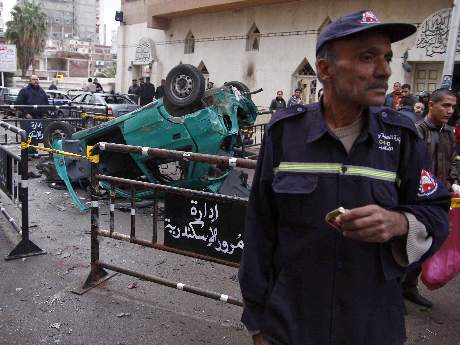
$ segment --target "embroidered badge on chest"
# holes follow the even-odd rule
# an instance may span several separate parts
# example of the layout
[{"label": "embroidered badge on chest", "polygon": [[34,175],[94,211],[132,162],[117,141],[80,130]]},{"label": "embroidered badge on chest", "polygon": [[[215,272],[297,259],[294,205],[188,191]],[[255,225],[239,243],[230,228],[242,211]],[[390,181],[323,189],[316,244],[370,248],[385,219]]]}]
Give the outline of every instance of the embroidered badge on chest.
[{"label": "embroidered badge on chest", "polygon": [[401,142],[401,138],[400,135],[396,134],[388,134],[382,132],[378,134],[377,139],[378,149],[384,151],[394,151],[395,147],[399,146]]},{"label": "embroidered badge on chest", "polygon": [[420,180],[419,190],[417,195],[419,196],[417,197],[423,197],[428,196],[434,193],[438,188],[438,184],[435,179],[428,171],[424,170],[422,170]]}]

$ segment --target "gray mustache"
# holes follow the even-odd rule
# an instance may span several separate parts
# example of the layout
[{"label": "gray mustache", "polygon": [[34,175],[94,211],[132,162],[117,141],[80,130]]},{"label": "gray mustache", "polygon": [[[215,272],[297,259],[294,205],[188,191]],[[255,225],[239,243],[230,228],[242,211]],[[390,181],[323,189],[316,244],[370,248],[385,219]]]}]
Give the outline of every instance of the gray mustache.
[{"label": "gray mustache", "polygon": [[386,90],[388,90],[388,83],[382,82],[380,83],[376,83],[372,84],[367,88],[369,89],[384,88]]}]

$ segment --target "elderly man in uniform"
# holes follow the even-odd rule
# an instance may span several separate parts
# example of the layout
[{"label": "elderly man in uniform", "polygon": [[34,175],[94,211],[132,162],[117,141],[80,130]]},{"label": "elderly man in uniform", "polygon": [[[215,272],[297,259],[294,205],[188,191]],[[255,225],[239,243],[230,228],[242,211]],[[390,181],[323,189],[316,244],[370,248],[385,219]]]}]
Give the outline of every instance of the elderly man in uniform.
[{"label": "elderly man in uniform", "polygon": [[[430,157],[412,122],[392,109],[382,107],[387,89],[392,55],[391,44],[413,34],[417,28],[408,24],[382,24],[371,11],[360,11],[340,18],[330,24],[319,34],[316,50],[318,75],[324,86],[324,94],[319,103],[295,107],[277,112],[267,127],[254,178],[247,214],[244,249],[239,275],[244,304],[242,319],[257,345],[324,345],[328,344],[401,345],[405,342],[404,308],[399,280],[405,271],[417,265],[438,249],[449,233],[447,215],[450,202],[449,194],[430,172]],[[332,210],[336,217],[326,224],[325,218]]]}]

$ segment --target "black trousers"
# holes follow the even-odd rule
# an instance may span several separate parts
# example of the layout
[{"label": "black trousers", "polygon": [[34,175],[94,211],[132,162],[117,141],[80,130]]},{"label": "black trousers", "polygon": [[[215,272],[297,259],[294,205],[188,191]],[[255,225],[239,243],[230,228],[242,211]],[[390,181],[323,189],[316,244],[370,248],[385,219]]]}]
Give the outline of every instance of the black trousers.
[{"label": "black trousers", "polygon": [[421,273],[421,267],[417,267],[413,269],[406,273],[402,280],[402,286],[403,290],[407,290],[415,288],[417,288],[418,283],[418,279]]}]

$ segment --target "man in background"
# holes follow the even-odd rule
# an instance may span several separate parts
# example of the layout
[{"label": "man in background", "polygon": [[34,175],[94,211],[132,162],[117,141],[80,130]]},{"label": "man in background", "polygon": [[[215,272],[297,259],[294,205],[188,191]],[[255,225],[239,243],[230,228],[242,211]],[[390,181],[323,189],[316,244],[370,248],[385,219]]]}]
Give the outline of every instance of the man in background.
[{"label": "man in background", "polygon": [[56,82],[53,80],[52,80],[51,84],[48,89],[51,90],[57,90]]},{"label": "man in background", "polygon": [[132,80],[132,85],[129,87],[128,92],[130,98],[137,104],[138,104],[139,96],[139,87],[141,87],[137,84],[137,80],[135,79]]},{"label": "man in background", "polygon": [[[459,174],[457,170],[456,153],[456,145],[454,129],[446,124],[453,114],[456,103],[456,94],[450,90],[444,89],[438,89],[432,93],[429,103],[429,108],[427,116],[422,120],[417,123],[416,127],[422,139],[427,143],[432,161],[432,173],[450,190],[453,184],[458,184]],[[418,286],[418,278],[421,272],[421,268],[417,267],[408,272],[404,277],[402,281],[403,297],[412,302],[418,305],[429,309],[433,307],[433,303],[419,293]]]},{"label": "man in background", "polygon": [[391,108],[395,110],[398,110],[400,105],[401,91],[401,85],[398,81],[393,84],[393,92],[392,92],[386,96],[384,105]]},{"label": "man in background", "polygon": [[[409,104],[412,108],[413,111],[413,107],[417,101],[416,97],[411,94],[411,86],[408,84],[403,84],[401,88],[401,97],[405,97],[409,100],[405,102],[408,103],[409,101]],[[401,104],[400,107],[401,109]]]},{"label": "man in background", "polygon": [[161,79],[161,83],[160,86],[158,86],[155,93],[155,97],[156,99],[160,99],[163,98],[164,94],[164,89],[166,81],[165,79]]},{"label": "man in background", "polygon": [[140,105],[143,106],[147,104],[152,102],[155,96],[155,89],[154,85],[150,82],[150,77],[145,77],[145,82],[142,86],[141,84],[140,93]]},{"label": "man in background", "polygon": [[270,105],[269,109],[272,113],[280,109],[282,109],[286,108],[286,103],[283,97],[283,91],[279,90],[277,92],[276,98],[272,100]]},{"label": "man in background", "polygon": [[102,85],[99,83],[97,77],[96,79],[95,77],[93,82],[95,86],[95,92],[98,93],[103,93],[104,91]]},{"label": "man in background", "polygon": [[415,114],[417,118],[417,122],[423,118],[424,116],[425,109],[425,105],[421,102],[416,102],[414,106],[414,114]]},{"label": "man in background", "polygon": [[[31,75],[29,83],[27,86],[21,89],[17,97],[16,102],[17,105],[49,105],[48,97],[45,91],[41,88],[39,84],[39,80],[37,75]],[[23,116],[27,118],[42,119],[47,112],[38,108],[36,109],[28,109],[23,112]]]},{"label": "man in background", "polygon": [[287,107],[289,107],[297,105],[302,105],[303,103],[301,96],[302,90],[299,88],[297,88],[294,93],[294,95],[292,95],[288,102]]},{"label": "man in background", "polygon": [[87,84],[83,87],[83,91],[87,92],[91,92],[92,93],[96,92],[96,86],[93,82],[92,78],[88,78],[87,80]]}]

